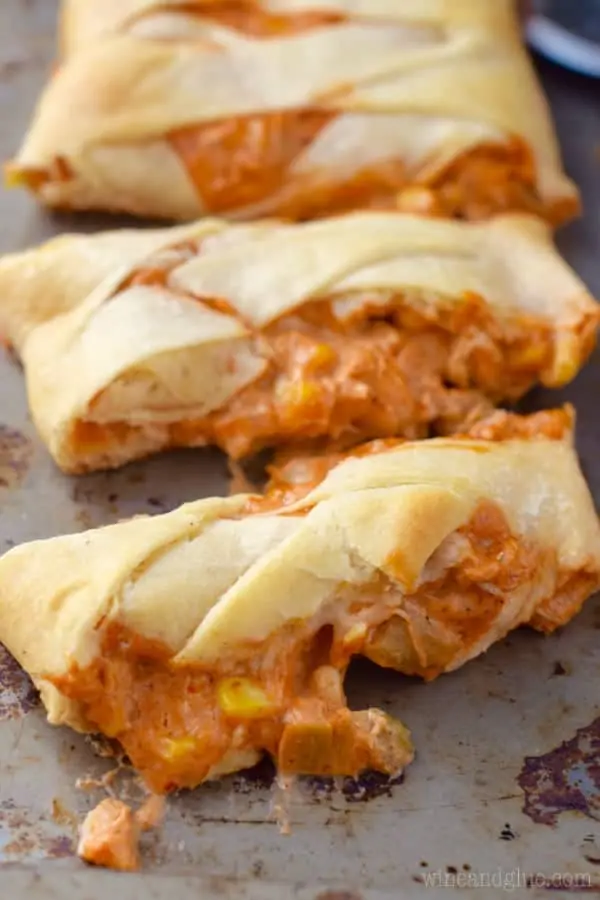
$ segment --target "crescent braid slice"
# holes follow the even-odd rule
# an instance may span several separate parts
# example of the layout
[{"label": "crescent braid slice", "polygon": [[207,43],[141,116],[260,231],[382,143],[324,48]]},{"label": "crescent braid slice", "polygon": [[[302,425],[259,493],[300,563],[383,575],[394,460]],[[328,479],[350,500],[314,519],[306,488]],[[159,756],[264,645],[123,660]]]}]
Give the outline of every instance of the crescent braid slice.
[{"label": "crescent braid slice", "polygon": [[282,771],[349,775],[367,767],[396,773],[413,758],[410,738],[404,727],[374,710],[355,713],[347,709],[341,680],[352,655],[361,654],[406,673],[431,678],[461,665],[524,622],[548,632],[566,622],[600,583],[600,528],[572,446],[569,412],[556,412],[522,420],[502,414],[502,429],[488,425],[489,440],[468,437],[367,446],[332,466],[319,483],[301,480],[284,495],[274,488],[268,495],[201,500],[162,516],[136,519],[90,532],[36,542],[13,549],[0,560],[0,639],[35,679],[52,722],[103,732],[118,740],[151,787],[160,791],[195,784],[270,753]]},{"label": "crescent braid slice", "polygon": [[60,238],[41,248],[0,260],[0,327],[23,356],[33,420],[59,466],[70,473],[111,466],[169,447],[215,444],[237,458],[265,447],[314,440],[361,440],[383,436],[425,437],[430,429],[447,433],[489,411],[491,403],[516,399],[537,382],[556,387],[572,380],[594,345],[600,310],[580,280],[556,252],[547,225],[531,216],[506,216],[478,225],[394,213],[361,213],[293,226],[272,220],[241,226],[210,219],[173,229]]},{"label": "crescent braid slice", "polygon": [[[66,9],[64,35],[68,53],[81,33],[84,50],[70,54],[43,94],[29,132],[8,173],[9,183],[28,187],[49,206],[122,210],[139,215],[188,220],[207,213],[249,218],[274,214],[300,220],[350,209],[385,206],[475,220],[508,210],[534,212],[559,225],[579,210],[578,190],[564,173],[549,110],[524,49],[512,0],[431,0],[415,3],[326,0],[316,6],[308,0],[233,4],[240,14],[231,19],[231,4],[202,3],[194,8],[131,1],[125,4],[87,5],[83,16],[73,2]],[[84,35],[101,34],[97,41]]]}]

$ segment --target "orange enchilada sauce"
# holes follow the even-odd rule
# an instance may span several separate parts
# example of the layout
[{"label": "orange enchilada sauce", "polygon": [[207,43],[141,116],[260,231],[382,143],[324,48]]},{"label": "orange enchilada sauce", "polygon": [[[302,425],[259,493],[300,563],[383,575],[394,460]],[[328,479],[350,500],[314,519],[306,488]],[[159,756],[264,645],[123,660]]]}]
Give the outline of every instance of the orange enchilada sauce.
[{"label": "orange enchilada sauce", "polygon": [[334,119],[335,113],[326,110],[303,109],[291,112],[285,111],[235,117],[179,129],[170,133],[169,142],[180,158],[207,211],[217,214],[257,204],[284,188],[290,176],[290,168],[297,157],[315,140],[322,129]]}]

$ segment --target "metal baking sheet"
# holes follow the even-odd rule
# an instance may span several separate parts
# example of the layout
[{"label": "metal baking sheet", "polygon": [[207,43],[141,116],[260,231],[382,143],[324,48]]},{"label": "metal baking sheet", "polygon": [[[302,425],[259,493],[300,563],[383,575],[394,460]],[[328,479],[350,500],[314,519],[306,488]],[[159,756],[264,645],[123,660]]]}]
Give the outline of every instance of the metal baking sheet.
[{"label": "metal baking sheet", "polygon": [[[0,649],[0,898],[99,900],[108,894],[122,900],[139,896],[243,900],[371,900],[447,896],[446,887],[475,888],[482,897],[498,889],[529,888],[528,896],[567,896],[571,890],[600,890],[600,713],[598,702],[600,605],[591,599],[582,615],[561,633],[548,638],[522,630],[458,672],[427,685],[364,664],[352,668],[349,693],[353,703],[380,705],[401,717],[413,731],[418,755],[402,783],[306,780],[297,788],[291,807],[292,836],[282,836],[269,818],[273,790],[267,768],[172,798],[165,828],[145,843],[143,874],[128,877],[84,867],[73,855],[74,824],[104,793],[75,788],[78,776],[101,777],[114,764],[97,756],[89,740],[47,725],[28,681]],[[168,455],[112,473],[69,480],[56,470],[35,435],[27,414],[22,373],[5,355],[0,360],[0,552],[19,542],[107,523],[132,514],[170,509],[185,500],[226,490],[226,467],[220,454],[202,450]],[[541,70],[559,125],[567,167],[583,188],[586,216],[560,234],[561,249],[600,297],[600,98],[596,84],[549,66]],[[0,157],[15,151],[53,56],[56,0],[2,0],[0,7]],[[574,386],[559,394],[538,393],[526,402],[529,409],[570,400],[579,410],[578,441],[585,471],[600,502],[600,358],[598,354]],[[20,193],[0,195],[0,250],[28,246],[65,229],[114,227],[116,220],[48,216]],[[135,798],[135,784],[122,772],[116,784]]]}]

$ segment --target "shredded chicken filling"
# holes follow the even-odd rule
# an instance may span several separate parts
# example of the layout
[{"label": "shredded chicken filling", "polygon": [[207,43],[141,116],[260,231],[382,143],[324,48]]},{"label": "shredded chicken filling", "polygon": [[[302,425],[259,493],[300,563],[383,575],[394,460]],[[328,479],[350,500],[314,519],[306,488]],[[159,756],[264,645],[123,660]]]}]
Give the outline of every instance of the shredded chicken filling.
[{"label": "shredded chicken filling", "polygon": [[[309,302],[254,334],[255,350],[269,363],[265,373],[208,416],[152,423],[156,448],[214,443],[234,458],[242,458],[261,449],[290,442],[337,442],[345,446],[373,438],[397,435],[413,438],[425,437],[430,430],[445,434],[469,425],[491,410],[490,401],[519,397],[534,384],[553,359],[553,336],[548,326],[533,316],[516,316],[511,320],[497,320],[481,298],[470,293],[453,306],[424,305],[419,311],[398,294],[373,292],[348,319],[335,314],[335,298]],[[144,436],[144,426],[120,421],[108,422],[95,420],[94,411],[111,387],[94,398],[86,416],[74,425],[71,440],[79,458]],[[139,270],[126,283],[166,286],[169,270],[195,251],[193,244],[174,249],[167,265]],[[233,316],[236,312],[224,301],[202,298],[202,302]]]},{"label": "shredded chicken filling", "polygon": [[502,145],[484,145],[464,153],[440,174],[423,182],[411,175],[402,159],[392,159],[360,169],[350,177],[338,180],[333,172],[318,172],[299,175],[291,170],[300,155],[338,115],[336,111],[307,108],[235,117],[191,126],[171,132],[169,139],[185,166],[207,210],[216,214],[269,201],[270,212],[294,219],[312,218],[357,208],[400,208],[406,211],[479,220],[501,211],[526,211],[543,215],[545,211],[536,189],[535,167],[530,153],[521,142],[513,138]]},{"label": "shredded chicken filling", "polygon": [[272,324],[260,334],[272,363],[267,373],[206,419],[208,440],[238,459],[266,446],[324,438],[335,441],[350,442],[400,434],[413,438],[425,436],[431,427],[444,433],[479,417],[490,408],[480,391],[490,398],[522,395],[553,354],[549,329],[538,322],[521,321],[503,331],[478,297],[470,296],[452,310],[418,312],[396,297],[380,307],[365,305],[361,313],[344,322],[337,318],[328,302],[314,301]]},{"label": "shredded chicken filling", "polygon": [[434,678],[491,633],[511,591],[533,587],[539,566],[550,561],[546,552],[512,536],[502,511],[491,502],[482,502],[468,524],[448,540],[456,540],[459,551],[444,571],[404,595],[396,583],[380,573],[368,584],[340,587],[326,608],[312,621],[291,621],[262,642],[249,645],[212,665],[172,663],[169,648],[133,633],[116,621],[104,627],[101,655],[88,668],[73,667],[66,675],[51,679],[62,693],[79,703],[89,725],[118,740],[152,789],[161,792],[199,784],[230,754],[251,750],[272,754],[282,772],[314,774],[354,774],[368,767],[386,772],[398,771],[413,758],[409,738],[402,726],[375,710],[356,713],[347,709],[341,681],[352,654],[363,654],[405,672]]}]

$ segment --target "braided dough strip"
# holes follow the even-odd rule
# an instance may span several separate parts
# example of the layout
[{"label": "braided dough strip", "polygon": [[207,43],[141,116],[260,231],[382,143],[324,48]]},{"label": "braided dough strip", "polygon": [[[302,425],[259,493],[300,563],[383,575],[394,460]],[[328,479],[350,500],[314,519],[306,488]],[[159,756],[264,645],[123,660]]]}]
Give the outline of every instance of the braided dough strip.
[{"label": "braided dough strip", "polygon": [[[599,310],[581,282],[555,251],[547,226],[532,217],[507,216],[479,225],[386,213],[362,213],[308,224],[284,225],[273,221],[233,227],[215,219],[165,230],[62,237],[41,248],[0,260],[0,327],[20,351],[25,366],[31,408],[36,425],[60,467],[71,472],[114,465],[171,446],[216,443],[236,457],[264,446],[311,438],[365,438],[399,434],[416,435],[452,414],[456,420],[482,413],[487,397],[494,401],[520,396],[537,381],[556,387],[575,376],[594,343]],[[385,407],[390,416],[375,420],[368,411]]]},{"label": "braided dough strip", "polygon": [[[350,207],[399,203],[404,208],[477,218],[508,208],[536,211],[558,224],[578,211],[578,192],[562,170],[558,146],[546,105],[522,45],[512,0],[444,2],[400,5],[392,1],[375,4],[336,1],[323,9],[348,15],[345,21],[288,35],[256,38],[214,21],[177,10],[153,15],[157,4],[135,4],[115,11],[116,32],[72,55],[48,86],[24,144],[10,170],[10,180],[29,186],[50,206],[123,210],[141,215],[188,220],[210,211],[247,217],[274,213],[300,219]],[[188,160],[188,128],[229,122],[233,130],[205,132]],[[269,120],[278,135],[282,117],[298,113],[300,121],[270,142]],[[286,1],[266,5],[274,10],[293,13],[315,4]],[[268,117],[250,126],[236,152],[230,150],[250,116]],[[487,176],[476,159],[473,177],[469,173],[474,150],[492,162]],[[471,184],[481,178],[485,196],[481,202]],[[291,159],[285,157],[287,141],[300,142]],[[108,32],[112,31],[110,5],[104,4]],[[401,193],[415,185],[432,188],[428,191]],[[496,165],[502,167],[502,182],[496,186]],[[523,190],[513,197],[513,185],[522,183]],[[207,166],[216,170],[207,180]]]},{"label": "braided dough strip", "polygon": [[[403,0],[401,7],[397,0],[235,0],[231,3],[221,0],[124,0],[106,0],[101,4],[91,4],[86,0],[63,0],[61,19],[62,43],[65,55],[70,55],[109,35],[124,32],[156,37],[172,36],[179,21],[184,20],[186,29],[202,33],[202,14],[218,14],[220,7],[235,6],[251,15],[254,11],[291,16],[308,12],[331,13],[384,22],[403,21],[433,26],[444,24],[459,27],[479,28],[491,33],[499,24],[505,22],[510,3],[502,2],[492,4],[470,0]],[[193,6],[198,9],[194,16]]]},{"label": "braided dough strip", "polygon": [[[500,440],[461,438],[399,444],[383,450],[373,447],[340,462],[311,490],[307,485],[285,500],[247,496],[201,500],[162,516],[138,518],[94,531],[27,544],[10,551],[0,562],[0,639],[36,681],[52,723],[105,732],[118,739],[154,790],[194,785],[207,777],[249,762],[267,748],[283,767],[308,771],[354,770],[364,763],[395,772],[412,758],[407,732],[375,714],[348,713],[335,672],[343,674],[351,654],[361,653],[405,673],[431,678],[464,664],[523,622],[548,631],[568,621],[600,583],[600,527],[572,446],[568,413],[555,412],[524,420],[507,417]],[[345,763],[292,755],[306,736],[336,731],[343,719],[367,757],[349,751]],[[385,732],[385,753],[376,741]]]}]

